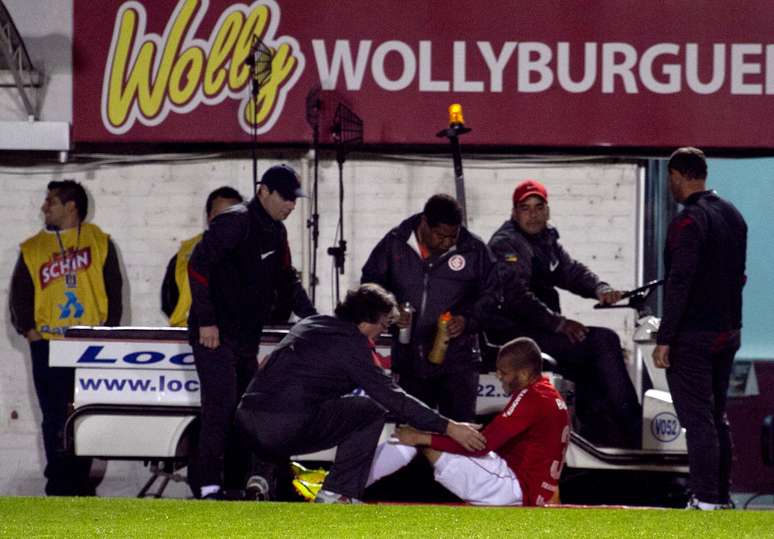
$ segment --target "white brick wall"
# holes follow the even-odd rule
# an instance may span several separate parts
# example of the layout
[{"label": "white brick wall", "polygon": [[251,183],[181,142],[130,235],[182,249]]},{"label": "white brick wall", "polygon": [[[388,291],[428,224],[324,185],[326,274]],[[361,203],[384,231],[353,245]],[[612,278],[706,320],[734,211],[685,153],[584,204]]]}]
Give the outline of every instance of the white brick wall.
[{"label": "white brick wall", "polygon": [[[32,168],[0,169],[0,188],[5,195],[0,202],[0,286],[6,299],[12,270],[18,255],[18,243],[40,228],[42,221],[39,210],[48,180],[69,177],[82,182],[91,194],[90,218],[115,239],[126,278],[124,324],[160,326],[166,322],[160,310],[159,291],[166,263],[182,241],[201,231],[204,223],[203,206],[207,193],[222,184],[232,185],[246,196],[252,191],[252,177],[250,161],[215,157],[198,160],[84,168],[68,166],[45,170]],[[635,283],[636,166],[629,164],[596,164],[583,162],[551,164],[466,159],[464,164],[470,229],[486,241],[509,215],[511,193],[518,180],[537,177],[548,186],[553,222],[559,227],[565,248],[616,287],[629,288]],[[375,244],[389,229],[411,214],[420,211],[427,198],[438,191],[454,194],[454,182],[450,158],[387,157],[380,159],[351,156],[345,165],[345,229],[348,246],[345,275],[341,278],[342,290],[359,282],[361,267]],[[0,490],[2,494],[42,494],[42,450],[37,433],[40,417],[32,384],[26,342],[13,332],[6,306],[0,312],[5,331],[0,340]],[[320,229],[318,308],[323,312],[331,312],[331,258],[325,250],[333,244],[338,210],[338,170],[335,161],[324,161],[320,167],[319,199]],[[594,312],[590,301],[562,295],[565,313],[586,323],[614,327],[628,346],[632,322],[631,314],[622,310]],[[109,463],[106,481],[100,489],[102,495],[134,495],[146,477],[139,464]],[[295,263],[308,279],[309,266],[308,239],[305,223],[310,209],[309,200],[302,199],[287,223]],[[311,164],[304,156],[286,160],[301,173],[311,194]],[[274,162],[261,160],[259,172]]]}]

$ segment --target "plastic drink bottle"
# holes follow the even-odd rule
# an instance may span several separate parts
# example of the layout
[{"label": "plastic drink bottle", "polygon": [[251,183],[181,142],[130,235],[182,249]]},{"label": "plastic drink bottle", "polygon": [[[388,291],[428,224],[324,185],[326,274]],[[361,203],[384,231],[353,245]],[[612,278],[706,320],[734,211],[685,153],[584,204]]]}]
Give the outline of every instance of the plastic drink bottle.
[{"label": "plastic drink bottle", "polygon": [[448,344],[450,339],[448,331],[448,323],[451,321],[452,317],[450,312],[446,312],[439,316],[437,330],[433,346],[429,354],[428,358],[431,363],[439,365],[443,363],[448,348]]}]

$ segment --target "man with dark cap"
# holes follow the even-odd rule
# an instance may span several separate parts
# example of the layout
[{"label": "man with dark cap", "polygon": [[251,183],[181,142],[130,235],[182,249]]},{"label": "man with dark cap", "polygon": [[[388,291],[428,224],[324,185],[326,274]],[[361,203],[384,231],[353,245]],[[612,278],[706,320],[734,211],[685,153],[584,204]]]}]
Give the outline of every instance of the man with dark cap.
[{"label": "man with dark cap", "polygon": [[[263,175],[256,196],[247,204],[238,204],[225,211],[214,220],[194,250],[188,268],[192,299],[188,322],[189,336],[201,385],[201,428],[199,448],[201,471],[201,497],[221,499],[223,485],[231,488],[242,487],[247,473],[247,457],[240,449],[232,428],[234,412],[238,401],[258,367],[257,356],[262,330],[280,288],[291,287],[292,311],[302,318],[316,313],[292,264],[286,229],[282,223],[295,208],[297,198],[304,196],[297,173],[286,164],[270,167]],[[256,484],[248,486],[248,494],[255,490]]]},{"label": "man with dark cap", "polygon": [[597,444],[636,448],[641,446],[641,408],[624,362],[620,341],[616,333],[607,328],[586,326],[561,315],[558,287],[583,297],[596,299],[604,304],[616,303],[621,297],[621,292],[613,289],[584,265],[570,257],[558,241],[559,232],[547,223],[550,215],[547,190],[543,184],[534,180],[526,180],[518,185],[514,192],[511,219],[505,222],[492,236],[489,245],[497,258],[498,269],[503,288],[502,310],[494,318],[490,335],[498,342],[506,342],[514,337],[525,336],[535,339],[542,351],[557,359],[560,374],[576,382],[578,394],[577,410],[582,423],[580,432]]},{"label": "man with dark cap", "polygon": [[735,353],[739,349],[742,317],[742,291],[745,281],[747,226],[743,217],[732,204],[706,188],[707,166],[704,153],[697,148],[685,147],[674,151],[668,163],[669,187],[675,201],[684,207],[669,225],[664,254],[665,270],[664,309],[653,355],[654,365],[666,369],[667,380],[679,421],[685,427],[690,470],[689,487],[693,493],[687,508],[707,510],[732,508],[729,491],[732,457],[732,445],[726,411],[727,390]]}]

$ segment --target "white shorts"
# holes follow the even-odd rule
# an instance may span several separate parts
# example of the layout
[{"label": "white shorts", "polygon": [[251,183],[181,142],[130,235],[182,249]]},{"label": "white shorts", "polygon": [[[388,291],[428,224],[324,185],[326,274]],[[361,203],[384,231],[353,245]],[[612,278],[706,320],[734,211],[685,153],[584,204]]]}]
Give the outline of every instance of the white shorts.
[{"label": "white shorts", "polygon": [[482,457],[472,457],[443,452],[434,465],[435,473],[435,479],[453,493],[469,503],[476,505],[521,505],[523,501],[523,493],[518,479],[502,458],[493,451]]}]

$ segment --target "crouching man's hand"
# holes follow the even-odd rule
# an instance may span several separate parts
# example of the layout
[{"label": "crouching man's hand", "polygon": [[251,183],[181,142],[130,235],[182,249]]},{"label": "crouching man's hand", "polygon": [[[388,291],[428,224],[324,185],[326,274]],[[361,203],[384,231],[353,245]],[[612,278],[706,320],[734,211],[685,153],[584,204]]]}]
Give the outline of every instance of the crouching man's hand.
[{"label": "crouching man's hand", "polygon": [[456,441],[468,451],[478,451],[484,449],[486,445],[486,439],[478,430],[482,426],[477,424],[456,422],[450,420],[447,427],[445,434]]}]

